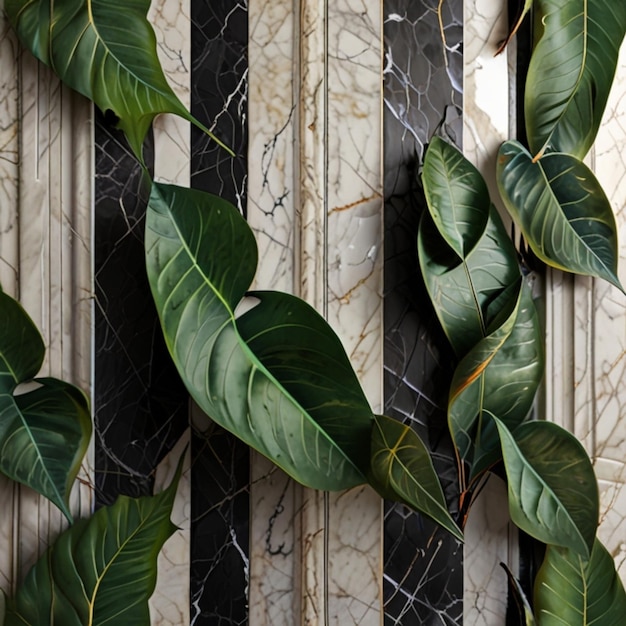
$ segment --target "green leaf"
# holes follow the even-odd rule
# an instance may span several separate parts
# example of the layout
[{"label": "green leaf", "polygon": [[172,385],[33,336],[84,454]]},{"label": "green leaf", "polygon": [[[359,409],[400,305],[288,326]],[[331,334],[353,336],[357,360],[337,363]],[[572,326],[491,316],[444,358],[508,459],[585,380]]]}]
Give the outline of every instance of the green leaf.
[{"label": "green leaf", "polygon": [[463,540],[462,533],[448,512],[443,492],[428,451],[419,437],[410,427],[392,418],[376,415],[372,436],[372,452],[371,469],[374,479],[372,483],[383,496],[389,499],[399,500],[419,511],[439,524],[459,540]]},{"label": "green leaf", "polygon": [[548,150],[567,153],[582,159],[592,145],[598,130],[616,69],[620,46],[626,31],[626,2],[613,0],[538,0],[536,4],[542,18],[536,22],[543,24],[544,29],[532,55],[526,82],[525,97],[526,128],[531,151],[539,156]]},{"label": "green leaf", "polygon": [[483,235],[489,216],[490,200],[486,183],[478,171],[462,154],[459,150],[438,137],[434,137],[429,144],[424,160],[422,180],[429,211],[440,234],[461,259],[465,257],[472,249]]},{"label": "green leaf", "polygon": [[599,508],[598,488],[592,465],[582,445],[574,436],[554,423],[538,421],[522,424],[513,435],[500,420],[494,418],[501,439],[502,451],[508,483],[509,509],[512,521],[528,534],[542,542],[569,548],[586,558],[591,552],[598,522]]},{"label": "green leaf", "polygon": [[494,305],[502,294],[519,281],[520,273],[514,248],[498,214],[494,207],[486,207],[487,219],[484,231],[472,250],[461,259],[446,245],[431,219],[426,215],[422,218],[418,236],[418,249],[420,265],[427,289],[439,320],[456,354],[462,357],[488,333],[498,313],[498,307]]},{"label": "green leaf", "polygon": [[155,34],[146,17],[150,4],[149,0],[24,0],[6,0],[5,5],[7,13],[22,43],[40,60],[51,67],[63,82],[91,100],[103,111],[111,110],[119,119],[118,124],[125,134],[137,158],[141,161],[143,141],[155,116],[162,113],[176,114],[196,125],[225,147],[211,132],[193,117],[168,85],[157,56]]},{"label": "green leaf", "polygon": [[539,626],[621,626],[626,618],[626,595],[612,557],[597,538],[588,561],[573,551],[553,546],[548,546],[544,560],[536,578],[534,596],[535,610]]},{"label": "green leaf", "polygon": [[542,348],[542,333],[537,312],[530,289],[526,283],[519,283],[515,305],[507,319],[487,337],[480,341],[459,364],[455,372],[451,387],[448,415],[450,429],[460,457],[470,463],[470,478],[474,478],[499,459],[500,445],[499,435],[490,416],[496,415],[511,431],[523,422],[528,415],[543,374],[544,358]]},{"label": "green leaf", "polygon": [[534,163],[529,153],[517,141],[507,141],[500,147],[497,167],[498,185],[507,209],[519,224],[534,253],[549,265],[566,271],[603,278],[623,290],[617,276],[617,231],[614,217],[610,204],[599,183],[589,168],[575,158],[564,154],[550,154]]},{"label": "green leaf", "polygon": [[[91,422],[87,398],[79,389],[65,382],[50,378],[33,379],[43,363],[44,347],[43,341],[31,319],[17,302],[0,290],[0,471],[9,477],[32,488],[52,501],[71,520],[68,504],[70,490],[77,474],[91,435]],[[30,381],[35,388],[25,393],[15,394],[18,385]]]},{"label": "green leaf", "polygon": [[[506,573],[508,581],[509,597],[512,596],[516,604],[517,611],[516,622],[520,626],[537,626],[530,604],[519,581],[513,575],[510,569],[503,563],[499,563]],[[507,611],[507,626],[513,626],[509,624],[509,617]]]},{"label": "green leaf", "polygon": [[158,554],[163,544],[176,530],[170,519],[178,478],[165,491],[156,496],[136,499],[122,496],[111,506],[99,509],[90,519],[80,520],[61,535],[33,567],[9,608],[5,626],[96,626],[112,624],[119,626],[150,626],[148,602],[156,583]]},{"label": "green leaf", "polygon": [[287,294],[254,292],[258,304],[237,320],[234,311],[252,280],[257,264],[256,243],[248,226],[231,203],[199,191],[155,184],[149,205],[146,228],[146,248],[149,279],[169,351],[191,395],[210,417],[266,456],[301,483],[318,489],[337,490],[363,483],[368,470],[372,413],[340,342],[325,321],[309,305]]}]

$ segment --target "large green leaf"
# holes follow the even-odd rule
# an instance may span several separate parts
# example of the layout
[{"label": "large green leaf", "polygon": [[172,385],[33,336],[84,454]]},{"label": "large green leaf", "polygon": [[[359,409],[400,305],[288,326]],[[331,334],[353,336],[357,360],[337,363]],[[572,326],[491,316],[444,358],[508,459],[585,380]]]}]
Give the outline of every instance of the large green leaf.
[{"label": "large green leaf", "polygon": [[[52,501],[71,520],[68,504],[69,492],[77,474],[91,435],[91,424],[88,402],[84,394],[74,386],[52,378],[33,379],[43,363],[44,345],[37,329],[22,307],[8,295],[0,291],[0,471],[11,478],[34,489]],[[15,395],[18,384],[33,381],[33,390]]]},{"label": "large green leaf", "polygon": [[606,103],[616,67],[620,46],[626,31],[626,3],[620,0],[537,0],[535,4],[543,19],[536,21],[544,27],[531,59],[525,90],[525,112],[527,133],[531,151],[538,156],[548,150],[568,153],[582,159],[595,139]]},{"label": "large green leaf", "polygon": [[623,626],[626,620],[626,594],[615,568],[614,560],[597,538],[594,543],[590,559],[586,560],[573,551],[553,546],[548,546],[544,560],[536,578],[534,595],[535,611],[539,626]]},{"label": "large green leaf", "polygon": [[549,265],[566,271],[603,278],[622,289],[617,274],[618,249],[615,219],[609,202],[599,183],[589,168],[575,158],[565,154],[549,154],[534,163],[529,153],[517,141],[507,141],[500,147],[498,162],[498,185],[507,209],[519,224],[534,253]]},{"label": "large green leaf", "polygon": [[163,544],[177,528],[169,521],[178,479],[164,491],[156,496],[136,499],[122,496],[111,506],[101,508],[89,519],[80,520],[60,536],[29,572],[24,583],[19,589],[7,612],[5,626],[105,626],[150,626],[148,602],[156,583],[158,554]]},{"label": "large green leaf", "polygon": [[146,18],[151,0],[19,0],[5,0],[7,13],[22,43],[40,60],[51,67],[64,83],[95,102],[102,111],[111,110],[119,119],[119,126],[125,133],[131,147],[138,158],[142,159],[142,143],[155,116],[161,113],[173,113],[191,122],[206,132],[222,145],[210,132],[191,115],[168,85],[157,56],[155,33]]},{"label": "large green leaf", "polygon": [[301,483],[319,489],[337,490],[363,483],[368,470],[372,413],[340,342],[325,321],[307,303],[286,294],[260,292],[252,294],[260,302],[237,320],[234,312],[256,271],[257,253],[254,236],[245,222],[231,203],[199,191],[155,184],[149,205],[146,228],[146,248],[149,279],[169,350],[191,395],[210,417],[262,453]]},{"label": "large green leaf", "polygon": [[372,452],[371,469],[373,476],[372,484],[385,498],[402,501],[435,521],[458,539],[463,540],[462,533],[448,512],[443,492],[431,460],[429,452],[417,434],[407,425],[387,416],[375,416],[375,423],[372,435]]},{"label": "large green leaf", "polygon": [[487,222],[480,238],[469,253],[460,258],[447,246],[429,216],[423,215],[418,236],[418,250],[421,269],[428,292],[440,322],[457,355],[462,357],[477,343],[488,334],[498,313],[498,306],[494,306],[502,294],[519,281],[520,273],[515,250],[494,207],[486,207]]},{"label": "large green leaf", "polygon": [[586,558],[591,552],[598,522],[599,508],[598,487],[591,462],[580,442],[571,434],[554,423],[539,421],[522,424],[513,435],[500,420],[494,417],[501,439],[502,451],[508,483],[509,507],[512,521],[531,536],[545,543],[569,548]]},{"label": "large green leaf", "polygon": [[451,387],[448,414],[450,429],[461,458],[470,463],[470,478],[474,478],[499,459],[500,440],[491,415],[495,415],[512,431],[527,418],[543,374],[542,334],[537,312],[530,289],[524,282],[519,284],[515,306],[504,322],[489,335],[479,342],[459,364],[455,372]]},{"label": "large green leaf", "polygon": [[464,258],[482,237],[489,217],[490,199],[486,183],[478,171],[462,154],[459,150],[438,137],[433,137],[425,154],[422,176],[422,181],[429,210],[440,234],[459,257]]}]

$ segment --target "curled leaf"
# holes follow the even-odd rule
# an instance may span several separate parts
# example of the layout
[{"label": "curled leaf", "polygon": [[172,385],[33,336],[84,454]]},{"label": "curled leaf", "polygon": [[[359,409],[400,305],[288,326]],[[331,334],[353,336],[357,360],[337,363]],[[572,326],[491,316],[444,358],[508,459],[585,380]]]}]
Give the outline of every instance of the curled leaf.
[{"label": "curled leaf", "polygon": [[257,250],[252,232],[234,206],[220,198],[199,191],[155,183],[149,205],[146,224],[146,247],[148,276],[168,347],[185,385],[198,404],[210,417],[266,456],[301,483],[318,489],[339,490],[367,481],[372,412],[338,337],[318,313],[300,299],[282,293],[256,292],[250,295],[259,302],[238,319],[234,313],[252,280],[257,265]]}]

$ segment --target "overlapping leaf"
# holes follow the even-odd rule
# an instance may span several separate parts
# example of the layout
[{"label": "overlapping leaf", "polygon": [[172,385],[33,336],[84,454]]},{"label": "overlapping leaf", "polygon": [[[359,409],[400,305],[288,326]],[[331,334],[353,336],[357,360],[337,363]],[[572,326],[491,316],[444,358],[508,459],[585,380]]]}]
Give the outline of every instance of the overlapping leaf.
[{"label": "overlapping leaf", "polygon": [[157,496],[134,499],[122,495],[113,505],[99,509],[90,519],[80,520],[62,534],[31,570],[8,609],[4,626],[95,626],[113,624],[117,626],[150,626],[148,602],[156,583],[158,554],[163,544],[177,528],[169,521],[177,484],[177,478],[166,490]]},{"label": "overlapping leaf", "polygon": [[525,420],[531,407],[543,374],[543,356],[541,331],[536,309],[529,287],[520,281],[513,309],[502,308],[509,315],[494,331],[479,342],[459,364],[455,372],[451,387],[448,414],[450,429],[460,456],[470,463],[470,478],[489,468],[499,457],[500,446],[498,434],[489,416],[495,415],[512,430]]},{"label": "overlapping leaf", "polygon": [[35,378],[31,392],[14,395],[18,385],[32,380],[41,367],[44,357],[44,345],[38,331],[22,307],[6,294],[0,291],[0,471],[11,478],[34,489],[49,499],[71,520],[68,504],[69,493],[90,439],[91,423],[87,399],[82,392],[70,384],[51,378]]},{"label": "overlapping leaf", "polygon": [[573,157],[563,154],[550,154],[535,163],[528,152],[516,141],[507,141],[500,147],[498,162],[498,185],[507,208],[521,228],[534,253],[549,265],[566,271],[600,277],[622,289],[617,274],[617,229],[610,204],[593,173],[582,163]]},{"label": "overlapping leaf", "polygon": [[389,499],[402,501],[435,521],[457,538],[463,541],[463,535],[447,510],[445,498],[431,460],[429,452],[419,437],[409,426],[386,416],[375,416],[375,423],[372,438],[372,464],[373,484],[383,496]]},{"label": "overlapping leaf", "polygon": [[570,433],[552,422],[535,421],[522,424],[513,434],[500,420],[494,419],[500,436],[503,456],[508,483],[509,509],[511,518],[516,525],[533,537],[545,543],[569,548],[584,558],[588,558],[593,546],[599,513],[598,487],[591,462],[579,441]]},{"label": "overlapping leaf", "polygon": [[461,357],[488,333],[499,308],[493,305],[503,293],[519,280],[520,273],[514,248],[495,209],[491,206],[485,182],[479,173],[456,148],[440,140],[433,139],[427,151],[422,179],[431,219],[427,215],[423,216],[418,237],[418,248],[421,270],[430,296],[441,324],[457,355]]},{"label": "overlapping leaf", "polygon": [[534,597],[536,615],[539,626],[621,626],[626,619],[626,592],[616,571],[613,559],[597,538],[593,546],[590,559],[586,560],[574,551],[549,545],[544,560],[536,578]]},{"label": "overlapping leaf", "polygon": [[497,50],[496,55],[502,53],[510,41],[520,28],[523,21],[533,5],[533,0],[524,0],[523,5],[521,0],[516,0],[519,7],[512,25],[506,37]]},{"label": "overlapping leaf", "polygon": [[458,257],[463,258],[469,254],[483,234],[489,218],[490,199],[486,183],[474,166],[454,146],[435,136],[429,144],[424,160],[422,181],[430,214],[440,234]]},{"label": "overlapping leaf", "polygon": [[266,456],[303,484],[320,489],[337,490],[363,483],[368,470],[372,413],[339,340],[324,320],[309,305],[287,294],[258,292],[253,294],[260,302],[237,320],[234,311],[253,278],[257,261],[256,243],[248,225],[229,202],[199,191],[155,184],[147,213],[146,248],[149,279],[169,350],[191,395],[209,416]]},{"label": "overlapping leaf", "polygon": [[151,0],[21,0],[5,0],[6,10],[21,41],[35,56],[52,68],[62,81],[83,95],[93,100],[102,111],[111,110],[119,119],[119,127],[124,131],[135,154],[141,160],[143,141],[155,116],[161,113],[172,113],[180,116],[213,135],[192,116],[168,85],[157,56],[155,34],[146,17]]},{"label": "overlapping leaf", "polygon": [[525,90],[525,106],[526,128],[531,151],[537,156],[548,150],[568,153],[582,159],[595,139],[606,103],[616,67],[620,47],[626,31],[626,3],[613,0],[538,0],[536,4],[544,29],[531,58]]}]

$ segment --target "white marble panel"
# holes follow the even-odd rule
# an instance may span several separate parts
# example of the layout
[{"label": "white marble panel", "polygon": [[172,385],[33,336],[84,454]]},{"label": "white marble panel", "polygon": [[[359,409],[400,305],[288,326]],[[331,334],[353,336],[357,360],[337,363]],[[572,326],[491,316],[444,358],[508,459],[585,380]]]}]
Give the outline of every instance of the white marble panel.
[{"label": "white marble panel", "polygon": [[[509,137],[510,115],[515,113],[510,106],[510,71],[507,52],[494,56],[507,31],[507,13],[504,5],[486,0],[466,0],[464,4],[464,86],[463,109],[463,152],[478,168],[487,182],[492,200],[497,204],[499,196],[495,179],[496,156],[500,144]],[[479,626],[488,626],[504,623],[507,599],[507,577],[498,563],[505,562],[514,571],[514,553],[515,533],[509,520],[506,490],[492,477],[488,486],[474,503],[465,528],[464,563],[464,623]]]},{"label": "white marble panel", "polygon": [[[294,36],[297,20],[292,0],[276,0],[270,3],[259,0],[249,0],[248,81],[249,104],[248,115],[248,223],[254,232],[259,251],[259,264],[254,286],[260,289],[271,288],[291,293],[295,291],[296,199],[298,191],[295,181],[295,140],[297,133],[297,95],[294,83]],[[251,510],[250,555],[249,621],[251,626],[267,624],[286,626],[297,623],[300,607],[298,575],[300,551],[299,538],[299,507],[300,488],[281,471],[259,454],[252,452],[251,463],[250,506]]]},{"label": "white marble panel", "polygon": [[[592,292],[592,305],[588,309],[593,315],[593,348],[590,372],[593,378],[592,420],[576,420],[576,430],[591,452],[600,486],[602,509],[599,537],[616,559],[622,579],[626,582],[626,345],[626,297],[615,288],[601,281],[594,281]],[[609,100],[601,128],[593,148],[592,164],[616,214],[620,238],[620,265],[619,274],[623,285],[626,281],[626,42],[622,47],[616,78]],[[584,409],[585,419],[590,411]]]},{"label": "white marble panel", "polygon": [[[18,100],[19,96],[17,76],[18,60],[18,45],[3,13],[0,12],[0,70],[2,77],[0,81],[0,285],[6,292],[15,297],[17,293],[18,242],[17,231],[18,174],[19,151],[18,120]],[[15,578],[13,570],[16,562],[14,551],[14,495],[18,495],[12,482],[0,476],[0,499],[3,503],[3,514],[0,519],[0,588],[10,591]]]},{"label": "white marble panel", "polygon": [[[248,219],[258,239],[260,260],[256,283],[259,288],[275,288],[299,294],[324,314],[341,337],[375,407],[381,404],[381,179],[381,137],[380,4],[353,0],[335,3],[313,0],[301,2],[297,13],[291,0],[268,3],[257,0],[249,2],[250,17],[249,64],[250,117]],[[253,461],[252,499],[250,623],[279,625],[304,624],[379,624],[381,620],[381,500],[367,487],[340,494],[325,494],[295,487],[262,459]],[[295,566],[286,553],[294,549]]]},{"label": "white marble panel", "polygon": [[[89,243],[91,223],[91,108],[85,100],[64,89],[46,68],[42,67],[27,53],[21,52],[2,15],[0,22],[0,202],[0,280],[4,289],[20,300],[43,334],[47,352],[42,374],[62,378],[78,385],[88,393],[90,386],[91,269]],[[0,528],[1,547],[0,576],[5,590],[10,591],[38,556],[64,525],[60,511],[26,488],[14,487],[3,480],[1,499],[5,503]],[[78,515],[91,511],[90,453],[72,496],[72,509]]]},{"label": "white marble panel", "polygon": [[[186,454],[184,472],[179,483],[172,518],[179,529],[165,544],[158,558],[158,576],[156,589],[150,600],[151,623],[156,626],[177,626],[190,623],[190,478],[189,473],[190,455]],[[156,0],[151,6],[148,17],[156,32],[158,56],[169,83],[185,106],[190,107],[191,28],[189,0]],[[177,116],[165,115],[155,118],[154,131],[155,161],[154,176],[159,181],[189,186],[190,176],[190,124]],[[189,430],[159,467],[159,473],[169,477],[162,484],[168,484],[180,456],[189,439]],[[157,480],[155,488],[160,488]]]}]

